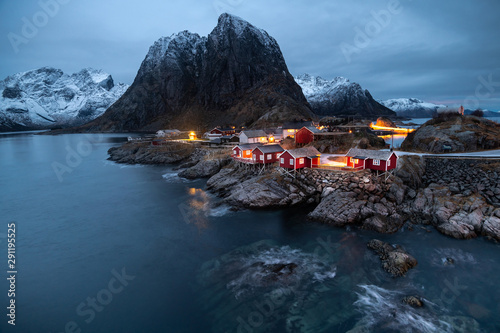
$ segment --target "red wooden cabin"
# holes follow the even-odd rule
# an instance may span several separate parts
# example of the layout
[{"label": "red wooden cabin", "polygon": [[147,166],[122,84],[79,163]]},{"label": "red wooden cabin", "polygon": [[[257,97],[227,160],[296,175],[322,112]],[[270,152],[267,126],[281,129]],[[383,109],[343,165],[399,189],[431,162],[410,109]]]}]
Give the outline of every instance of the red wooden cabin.
[{"label": "red wooden cabin", "polygon": [[242,145],[235,146],[232,150],[232,157],[236,159],[252,159],[252,150],[258,146],[260,145],[258,144],[240,144]]},{"label": "red wooden cabin", "polygon": [[376,170],[384,172],[397,168],[397,162],[398,156],[392,151],[381,151],[377,150],[357,149],[352,148],[346,155],[347,160],[346,162],[348,167],[360,169],[367,169]]},{"label": "red wooden cabin", "polygon": [[313,147],[305,147],[303,148],[287,150],[279,156],[280,160],[280,167],[288,169],[299,169],[307,167],[310,168],[318,167],[320,163],[320,155],[321,155],[317,149]]},{"label": "red wooden cabin", "polygon": [[313,126],[304,126],[295,133],[295,140],[296,144],[304,145],[313,142],[315,138],[315,134],[321,133],[322,132],[315,127]]},{"label": "red wooden cabin", "polygon": [[232,135],[236,133],[235,129],[231,128],[224,128],[216,127],[210,131],[210,134],[215,134],[223,136],[227,136]]},{"label": "red wooden cabin", "polygon": [[254,162],[261,164],[267,164],[276,162],[279,160],[279,156],[285,150],[278,144],[274,144],[272,145],[267,145],[259,146],[253,149],[252,153]]}]

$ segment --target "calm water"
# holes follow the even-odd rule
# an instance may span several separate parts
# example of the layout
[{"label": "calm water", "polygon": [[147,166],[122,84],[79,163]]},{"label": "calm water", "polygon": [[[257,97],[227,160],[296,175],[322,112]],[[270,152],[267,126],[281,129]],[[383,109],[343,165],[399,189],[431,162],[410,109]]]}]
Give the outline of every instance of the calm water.
[{"label": "calm water", "polygon": [[[381,235],[369,232],[332,228],[307,222],[303,211],[232,212],[204,190],[206,181],[183,181],[168,167],[146,166],[123,166],[107,161],[107,150],[125,140],[126,135],[78,135],[48,136],[17,134],[0,136],[0,170],[1,206],[0,240],[4,258],[0,270],[1,332],[72,332],[76,326],[83,332],[346,332],[359,323],[379,332],[403,331],[414,332],[454,331],[451,322],[473,323],[488,332],[500,331],[499,245],[481,239],[459,241],[417,228],[413,231],[405,230],[393,235]],[[366,247],[366,242],[374,237],[403,245],[420,262],[405,278],[391,279],[380,267],[380,262]],[[7,324],[6,238],[7,224],[15,221],[17,243],[16,328]],[[419,310],[402,304],[400,299],[408,294],[422,296],[426,305]],[[285,274],[273,275],[269,267],[285,267]],[[453,258],[455,263],[447,266],[444,258]],[[466,331],[477,331],[476,325]]]}]

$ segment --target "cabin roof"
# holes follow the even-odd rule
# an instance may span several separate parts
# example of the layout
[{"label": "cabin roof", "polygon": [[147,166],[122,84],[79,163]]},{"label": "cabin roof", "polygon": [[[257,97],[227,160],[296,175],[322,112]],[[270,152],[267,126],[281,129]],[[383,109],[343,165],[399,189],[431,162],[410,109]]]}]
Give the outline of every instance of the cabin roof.
[{"label": "cabin roof", "polygon": [[262,144],[256,143],[247,143],[249,144],[244,144],[238,145],[233,148],[234,149],[238,147],[242,150],[252,150],[257,147],[261,145]]},{"label": "cabin roof", "polygon": [[285,150],[278,144],[275,144],[271,145],[265,145],[254,148],[254,150],[259,149],[263,154],[272,153],[282,152]]},{"label": "cabin roof", "polygon": [[217,130],[222,131],[234,131],[236,130],[230,127],[220,127],[222,128],[217,127],[215,129],[214,127],[211,131]]},{"label": "cabin roof", "polygon": [[387,160],[389,159],[394,152],[390,151],[372,150],[351,148],[346,155],[346,156],[364,160],[368,159]]},{"label": "cabin roof", "polygon": [[287,152],[295,158],[300,158],[305,157],[310,158],[314,158],[321,155],[319,151],[315,148],[311,146],[307,147],[306,147],[284,151]]},{"label": "cabin roof", "polygon": [[240,135],[244,133],[248,138],[263,137],[267,137],[267,133],[262,130],[245,130],[240,133]]},{"label": "cabin roof", "polygon": [[314,134],[318,134],[322,132],[321,131],[315,127],[313,126],[304,126],[301,128],[305,128],[310,131]]},{"label": "cabin roof", "polygon": [[274,128],[270,128],[272,129],[266,129],[264,130],[266,134],[270,135],[271,134],[275,135],[278,134],[282,134],[282,130],[280,129]]},{"label": "cabin roof", "polygon": [[292,122],[286,123],[281,127],[284,129],[300,129],[303,127],[307,127],[312,125],[312,122],[310,121],[308,122]]}]

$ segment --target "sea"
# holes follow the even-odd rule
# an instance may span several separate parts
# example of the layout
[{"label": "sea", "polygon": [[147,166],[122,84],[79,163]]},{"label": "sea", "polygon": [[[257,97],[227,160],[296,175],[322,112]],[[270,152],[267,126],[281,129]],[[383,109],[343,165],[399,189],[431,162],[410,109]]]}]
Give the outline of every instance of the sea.
[{"label": "sea", "polygon": [[[458,240],[444,236],[430,226],[406,227],[393,234],[380,234],[355,228],[338,228],[309,221],[307,215],[311,208],[254,211],[246,210],[234,211],[206,189],[206,180],[188,180],[178,177],[173,166],[123,165],[108,161],[108,149],[126,142],[126,134],[80,134],[49,136],[32,133],[0,134],[0,259],[0,332],[46,333],[73,332],[107,333],[112,332],[348,332],[354,330],[368,332],[500,332],[500,245],[486,239]],[[400,245],[419,261],[404,277],[393,278],[382,269],[380,259],[366,247],[367,242],[374,238]],[[423,301],[424,307],[414,308],[402,302],[405,296],[415,296]],[[8,244],[16,242],[9,261]]]},{"label": "sea", "polygon": [[[389,135],[381,136],[385,141],[387,145],[388,144],[392,146],[390,147],[396,148],[400,148],[402,143],[406,137],[408,135],[402,134],[397,134],[393,135]],[[414,118],[403,122],[407,126],[402,126],[404,127],[416,129],[417,128],[432,118]],[[496,123],[500,123],[500,117],[483,117],[486,119],[492,120],[498,122]]]}]

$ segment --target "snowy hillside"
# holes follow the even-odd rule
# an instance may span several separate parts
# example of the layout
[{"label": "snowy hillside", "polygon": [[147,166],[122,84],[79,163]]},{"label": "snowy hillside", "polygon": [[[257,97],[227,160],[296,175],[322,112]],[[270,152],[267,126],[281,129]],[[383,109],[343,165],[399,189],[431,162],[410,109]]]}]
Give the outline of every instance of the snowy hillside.
[{"label": "snowy hillside", "polygon": [[0,131],[49,128],[56,126],[65,126],[82,124],[92,120],[99,116],[127,90],[128,85],[122,84],[115,85],[111,76],[103,71],[88,68],[72,75],[64,74],[61,70],[47,67],[20,73],[10,76],[0,82]]},{"label": "snowy hillside", "polygon": [[367,116],[391,116],[396,114],[376,101],[375,101],[368,90],[364,90],[358,83],[352,82],[343,77],[337,77],[330,81],[319,77],[312,76],[308,74],[304,74],[294,78],[302,89],[304,95],[317,115],[324,116],[354,115]]},{"label": "snowy hillside", "polygon": [[391,99],[384,101],[378,101],[383,105],[394,111],[400,116],[414,118],[427,118],[431,117],[439,108],[445,108],[445,105],[441,105],[425,102],[421,100],[414,98],[400,98],[398,99]]}]

